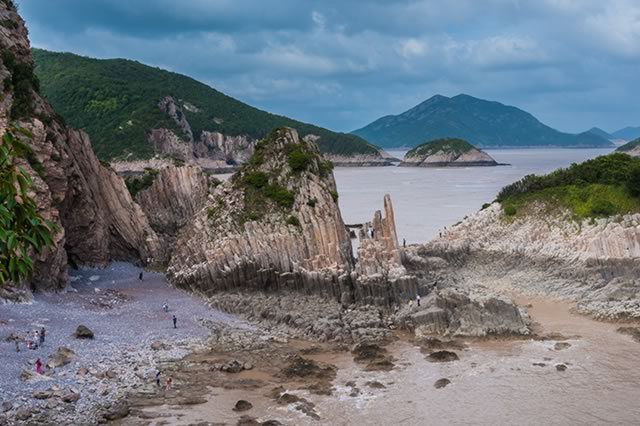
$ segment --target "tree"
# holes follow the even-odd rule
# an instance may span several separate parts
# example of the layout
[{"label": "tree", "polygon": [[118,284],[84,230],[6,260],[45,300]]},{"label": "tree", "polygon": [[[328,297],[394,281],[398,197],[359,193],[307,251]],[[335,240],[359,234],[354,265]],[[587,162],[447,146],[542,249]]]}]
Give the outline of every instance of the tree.
[{"label": "tree", "polygon": [[0,142],[0,285],[4,285],[9,281],[19,283],[30,275],[33,269],[33,253],[39,253],[44,248],[53,245],[53,235],[59,230],[55,224],[41,217],[38,211],[36,203],[28,194],[29,189],[32,185],[32,179],[25,169],[19,165],[17,159],[32,155],[30,147],[21,141],[18,134],[28,138],[33,137],[27,130],[19,128],[7,128]]}]

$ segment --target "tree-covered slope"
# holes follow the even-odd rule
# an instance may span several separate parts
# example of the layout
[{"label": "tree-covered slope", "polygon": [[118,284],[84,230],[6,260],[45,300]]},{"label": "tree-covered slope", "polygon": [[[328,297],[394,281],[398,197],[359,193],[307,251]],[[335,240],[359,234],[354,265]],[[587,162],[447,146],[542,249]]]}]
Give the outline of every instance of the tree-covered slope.
[{"label": "tree-covered slope", "polygon": [[580,147],[602,147],[612,145],[609,141],[595,134],[586,132],[578,135],[562,133],[543,124],[530,114],[517,108],[464,95],[460,95],[450,98],[437,95],[401,114],[385,116],[352,133],[385,148],[405,146],[413,147],[427,140],[451,137],[462,138],[479,147],[517,147],[540,146]]},{"label": "tree-covered slope", "polygon": [[597,217],[604,217],[635,212],[640,212],[640,159],[621,153],[613,153],[562,169],[543,176],[529,175],[518,181],[503,188],[497,197],[507,215],[527,214],[538,209],[530,210],[531,205],[542,203],[549,209],[560,207],[569,210],[576,218]]},{"label": "tree-covered slope", "polygon": [[160,110],[157,103],[164,97],[170,95],[179,101],[196,138],[203,130],[219,132],[229,136],[246,135],[255,139],[263,138],[274,128],[286,126],[296,128],[302,137],[311,134],[319,136],[318,144],[323,152],[340,155],[368,154],[379,155],[377,148],[356,135],[339,133],[260,110],[243,103],[189,77],[125,59],[99,60],[66,53],[60,53],[34,49],[33,53],[36,65],[36,73],[41,82],[42,92],[57,111],[74,127],[85,130],[90,135],[94,149],[100,158],[107,160],[121,158],[147,158],[153,155],[151,146],[146,142],[146,133],[153,128],[169,128],[181,135],[174,121]]},{"label": "tree-covered slope", "polygon": [[616,149],[616,151],[630,154],[631,155],[638,155],[640,152],[640,138],[638,138],[621,146]]},{"label": "tree-covered slope", "polygon": [[419,145],[407,152],[406,157],[410,157],[425,156],[440,152],[452,153],[458,155],[468,152],[476,148],[466,141],[458,138],[442,138],[444,139],[439,139],[425,143]]}]

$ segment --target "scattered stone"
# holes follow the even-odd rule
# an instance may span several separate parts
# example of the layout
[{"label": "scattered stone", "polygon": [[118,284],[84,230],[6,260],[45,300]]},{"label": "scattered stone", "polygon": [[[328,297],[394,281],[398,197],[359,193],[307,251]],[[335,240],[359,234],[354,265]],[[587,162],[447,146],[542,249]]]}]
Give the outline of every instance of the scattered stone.
[{"label": "scattered stone", "polygon": [[450,362],[459,360],[458,355],[454,352],[443,350],[441,351],[437,351],[430,354],[425,358],[431,362]]},{"label": "scattered stone", "polygon": [[388,371],[394,368],[393,358],[388,353],[386,349],[374,343],[366,342],[359,342],[350,350],[354,357],[354,361],[358,363],[367,363],[365,369],[369,371]]},{"label": "scattered stone", "polygon": [[621,327],[617,329],[617,332],[631,336],[636,342],[640,342],[640,327]]},{"label": "scattered stone", "polygon": [[541,367],[545,367],[546,365],[547,364],[543,363],[537,362],[539,363],[534,363],[531,365]]},{"label": "scattered stone", "polygon": [[69,364],[72,360],[75,354],[74,351],[66,347],[59,347],[56,352],[51,356],[49,358],[47,365],[50,368],[55,368],[63,366]]},{"label": "scattered stone", "polygon": [[377,381],[370,381],[366,383],[365,384],[365,385],[371,387],[369,388],[378,389],[383,389],[387,387],[381,383]]},{"label": "scattered stone", "polygon": [[76,392],[70,391],[64,393],[61,397],[62,401],[68,403],[72,403],[78,401],[80,398],[80,394]]},{"label": "scattered stone", "polygon": [[260,422],[258,422],[256,418],[246,415],[242,415],[244,416],[241,416],[237,423],[237,426],[260,426]]},{"label": "scattered stone", "polygon": [[253,369],[253,365],[249,362],[245,362],[247,363],[244,363],[243,368],[245,370],[251,370]]},{"label": "scattered stone", "polygon": [[264,422],[262,422],[261,426],[282,426],[284,425],[280,422],[276,420],[268,420]]},{"label": "scattered stone", "polygon": [[571,344],[566,342],[556,342],[554,346],[554,350],[558,351],[567,349],[571,347]]},{"label": "scattered stone", "polygon": [[16,411],[15,416],[16,420],[19,420],[24,421],[29,419],[33,414],[33,410],[30,408],[21,408]]},{"label": "scattered stone", "polygon": [[244,363],[241,362],[237,360],[232,360],[224,364],[220,367],[220,371],[235,374],[235,373],[239,373],[244,370]]},{"label": "scattered stone", "polygon": [[235,405],[233,409],[233,411],[241,412],[249,410],[254,406],[249,402],[245,400],[238,400]]},{"label": "scattered stone", "polygon": [[53,396],[53,392],[49,390],[45,390],[47,391],[34,391],[32,395],[34,397],[33,398],[42,400],[51,398]]},{"label": "scattered stone", "polygon": [[13,405],[14,405],[12,401],[3,401],[0,408],[0,411],[3,413],[10,411],[13,407]]},{"label": "scattered stone", "polygon": [[157,341],[152,342],[150,346],[152,350],[156,351],[161,350],[165,350],[170,349],[170,346],[159,340],[155,340]]},{"label": "scattered stone", "polygon": [[84,325],[79,325],[76,330],[74,334],[75,337],[81,339],[92,339],[94,338],[94,334],[89,328]]},{"label": "scattered stone", "polygon": [[445,378],[441,378],[434,383],[434,387],[437,389],[440,389],[445,387],[451,383],[451,382],[449,379]]},{"label": "scattered stone", "polygon": [[84,367],[81,367],[81,368],[77,370],[76,374],[80,376],[84,376],[90,371],[86,368]]},{"label": "scattered stone", "polygon": [[282,393],[284,394],[280,395],[277,401],[280,404],[288,404],[286,405],[297,402],[301,399],[299,397],[293,394],[287,393]]},{"label": "scattered stone", "polygon": [[115,404],[111,406],[108,410],[103,416],[105,420],[111,421],[121,419],[128,416],[130,412],[129,405],[125,402],[121,402]]},{"label": "scattered stone", "polygon": [[556,364],[555,366],[557,371],[561,371],[562,372],[567,370],[567,366],[564,364]]}]

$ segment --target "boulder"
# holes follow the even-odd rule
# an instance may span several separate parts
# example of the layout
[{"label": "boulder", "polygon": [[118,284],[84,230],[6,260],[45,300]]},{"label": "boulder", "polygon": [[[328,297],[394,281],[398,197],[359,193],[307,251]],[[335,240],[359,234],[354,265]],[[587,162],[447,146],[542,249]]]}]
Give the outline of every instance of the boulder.
[{"label": "boulder", "polygon": [[21,408],[16,411],[15,415],[15,419],[18,420],[23,421],[27,420],[32,416],[34,412],[33,409],[24,407],[26,408]]},{"label": "boulder", "polygon": [[371,388],[376,389],[383,389],[387,387],[381,383],[377,381],[370,381],[366,383],[365,384],[365,385]]},{"label": "boulder", "polygon": [[437,389],[440,389],[445,387],[451,383],[451,382],[449,379],[445,378],[441,378],[434,383],[434,387]]},{"label": "boulder", "polygon": [[104,419],[111,421],[121,419],[128,416],[130,412],[129,405],[125,402],[120,402],[111,406],[103,415]]},{"label": "boulder", "polygon": [[235,405],[233,409],[233,411],[241,412],[249,410],[254,406],[249,402],[245,400],[238,400]]},{"label": "boulder", "polygon": [[155,340],[157,341],[152,342],[150,346],[152,350],[157,351],[161,350],[165,350],[170,349],[170,346],[159,340]]},{"label": "boulder", "polygon": [[4,413],[10,411],[13,407],[14,405],[12,401],[3,401],[0,407],[0,412]]},{"label": "boulder", "polygon": [[443,350],[437,351],[430,354],[425,358],[431,362],[450,362],[459,360],[458,355],[454,352]]},{"label": "boulder", "polygon": [[48,368],[55,368],[63,366],[69,364],[72,360],[75,355],[74,351],[66,347],[59,347],[53,355],[49,357],[47,364]]},{"label": "boulder", "polygon": [[94,333],[87,327],[83,325],[79,325],[76,330],[74,334],[75,337],[81,339],[93,339],[94,337]]},{"label": "boulder", "polygon": [[563,372],[567,370],[567,366],[564,364],[556,364],[555,366],[557,371]]},{"label": "boulder", "polygon": [[237,426],[260,426],[261,423],[255,418],[247,415],[244,415],[240,417],[240,419],[236,422]]},{"label": "boulder", "polygon": [[66,391],[68,392],[63,393],[61,397],[62,402],[71,403],[78,401],[80,398],[80,394],[76,392],[72,391]]},{"label": "boulder", "polygon": [[554,350],[558,351],[567,349],[571,347],[571,344],[566,342],[556,342],[554,346]]},{"label": "boulder", "polygon": [[53,396],[53,392],[49,390],[46,390],[42,391],[35,391],[31,394],[33,398],[42,400],[51,398]]}]

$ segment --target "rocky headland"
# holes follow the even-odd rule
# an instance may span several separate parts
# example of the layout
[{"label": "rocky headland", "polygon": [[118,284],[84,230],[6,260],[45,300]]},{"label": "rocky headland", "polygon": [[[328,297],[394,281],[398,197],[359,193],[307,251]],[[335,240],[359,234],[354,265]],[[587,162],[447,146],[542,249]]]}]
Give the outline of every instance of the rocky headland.
[{"label": "rocky headland", "polygon": [[417,146],[408,152],[400,164],[401,167],[471,167],[494,166],[499,165],[491,156],[470,144],[465,140],[454,138],[446,138],[431,141]]}]

